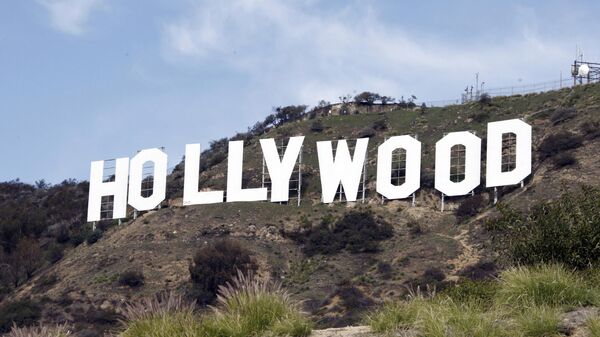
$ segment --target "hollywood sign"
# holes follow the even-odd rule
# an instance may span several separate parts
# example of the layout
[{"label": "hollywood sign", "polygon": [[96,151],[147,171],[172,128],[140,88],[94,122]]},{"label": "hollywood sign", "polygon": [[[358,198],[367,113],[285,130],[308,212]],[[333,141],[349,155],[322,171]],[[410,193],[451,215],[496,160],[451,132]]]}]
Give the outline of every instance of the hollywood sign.
[{"label": "hollywood sign", "polygon": [[[113,196],[113,219],[125,218],[128,204],[138,211],[153,210],[165,199],[167,175],[167,154],[157,148],[141,150],[132,158],[119,158],[115,160],[114,181],[103,181],[104,160],[91,162],[88,210],[88,221],[98,221],[101,217],[101,202],[103,196]],[[487,134],[486,169],[486,187],[496,187],[518,184],[531,173],[531,156],[532,130],[531,126],[517,119],[488,123]],[[468,194],[480,185],[481,169],[481,139],[470,132],[451,132],[437,142],[435,148],[435,189],[448,196],[459,196]],[[410,196],[420,188],[421,164],[421,143],[410,135],[393,136],[378,146],[377,159],[376,191],[387,199],[402,199]],[[341,184],[347,201],[356,201],[367,153],[369,138],[357,139],[353,156],[350,152],[346,140],[339,140],[334,156],[332,140],[316,142],[323,202],[332,203]],[[304,136],[291,137],[281,158],[274,139],[260,139],[260,145],[271,182],[270,202],[284,202],[289,200],[289,183],[303,144]],[[226,202],[266,201],[268,197],[267,188],[242,188],[243,156],[243,141],[230,141],[228,147],[228,157],[226,193]],[[199,191],[198,187],[201,144],[187,144],[185,148],[185,160],[183,206],[224,202],[224,191]],[[513,170],[502,172],[502,136],[509,133],[516,135],[516,162]],[[465,149],[464,180],[457,182],[450,180],[451,160],[451,148],[461,144]],[[405,182],[395,186],[391,180],[393,151],[403,148],[406,155]],[[142,196],[143,167],[148,161],[153,164],[153,186],[151,196]]]}]

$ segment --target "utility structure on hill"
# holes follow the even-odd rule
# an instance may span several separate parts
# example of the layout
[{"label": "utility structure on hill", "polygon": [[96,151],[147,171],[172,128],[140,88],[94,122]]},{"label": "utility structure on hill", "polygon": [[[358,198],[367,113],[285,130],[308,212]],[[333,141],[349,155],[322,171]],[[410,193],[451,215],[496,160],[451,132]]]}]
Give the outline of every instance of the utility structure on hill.
[{"label": "utility structure on hill", "polygon": [[579,60],[575,60],[571,66],[571,74],[573,78],[573,85],[588,83],[596,82],[600,80],[600,63],[596,63]]}]

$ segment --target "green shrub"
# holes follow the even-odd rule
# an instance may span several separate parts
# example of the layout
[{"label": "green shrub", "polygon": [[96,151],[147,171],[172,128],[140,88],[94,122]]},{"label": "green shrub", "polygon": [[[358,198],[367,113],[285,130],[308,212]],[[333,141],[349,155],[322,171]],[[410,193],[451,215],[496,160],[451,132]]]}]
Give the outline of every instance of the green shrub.
[{"label": "green shrub", "polygon": [[582,137],[573,133],[564,131],[546,137],[539,146],[538,150],[540,154],[540,159],[543,160],[550,157],[562,152],[580,147],[582,144]]},{"label": "green shrub", "polygon": [[474,113],[471,117],[473,120],[474,121],[478,123],[483,123],[487,121],[490,117],[490,115],[489,113],[484,111],[479,111],[481,112]]},{"label": "green shrub", "polygon": [[375,136],[376,135],[376,131],[372,128],[371,127],[367,127],[362,129],[358,132],[358,138],[370,138]]},{"label": "green shrub", "polygon": [[600,137],[600,122],[596,121],[588,121],[590,122],[585,122],[580,125],[580,129],[583,134],[585,139],[592,140],[597,138]]},{"label": "green shrub", "polygon": [[487,261],[483,260],[473,265],[468,266],[463,269],[458,274],[470,280],[491,280],[496,278],[498,274],[498,267],[495,263],[491,261]]},{"label": "green shrub", "polygon": [[[375,302],[359,288],[351,283],[350,281],[344,280],[337,285],[334,291],[327,296],[326,300],[321,303],[321,307],[335,306],[339,314],[334,317],[323,317],[318,320],[318,324],[330,327],[340,327],[352,325],[359,321],[363,318],[365,311],[373,307]],[[328,310],[320,310],[315,314],[321,317],[320,313]]]},{"label": "green shrub", "polygon": [[10,331],[13,326],[18,327],[34,325],[41,316],[41,310],[38,304],[28,300],[20,300],[18,301],[3,303],[0,307],[0,333],[5,333]]},{"label": "green shrub", "polygon": [[313,132],[319,133],[323,131],[324,129],[324,127],[321,121],[320,120],[316,120],[312,122],[310,126],[310,130]]},{"label": "green shrub", "polygon": [[326,255],[338,253],[345,249],[352,253],[369,253],[378,251],[379,247],[377,242],[390,238],[393,234],[393,229],[391,225],[383,221],[377,221],[371,212],[356,211],[352,211],[347,213],[340,219],[334,223],[334,219],[329,215],[323,217],[320,224],[307,230],[302,233],[286,233],[289,237],[298,242],[304,244],[303,250],[306,255],[322,254]]},{"label": "green shrub", "polygon": [[380,119],[382,120],[378,120],[372,123],[371,127],[373,130],[380,131],[384,131],[388,129],[386,120],[384,119]]},{"label": "green shrub", "polygon": [[550,119],[553,125],[557,125],[560,124],[577,116],[577,112],[575,108],[561,108],[563,107],[556,109],[552,115],[551,115]]},{"label": "green shrub", "polygon": [[559,265],[541,265],[534,267],[516,267],[503,271],[500,276],[500,287],[497,292],[497,301],[502,304],[506,304],[514,308],[518,307],[543,306],[560,307],[564,306],[568,307],[585,305],[589,305],[597,303],[598,295],[596,291],[587,285],[579,275]]},{"label": "green shrub", "polygon": [[408,286],[411,290],[429,290],[434,291],[441,290],[447,285],[443,282],[446,278],[445,273],[440,269],[436,267],[425,269],[422,275],[416,278],[409,280],[406,282]]},{"label": "green shrub", "polygon": [[61,245],[54,243],[50,243],[47,248],[46,253],[46,258],[49,262],[53,264],[57,262],[62,259],[64,255],[63,252],[63,248]]},{"label": "green shrub", "polygon": [[131,270],[123,273],[119,275],[119,277],[118,281],[120,285],[127,286],[133,288],[141,286],[144,284],[144,278],[145,280],[143,273],[140,271],[135,270]]},{"label": "green shrub", "polygon": [[103,233],[101,230],[97,229],[96,228],[87,238],[87,243],[91,245],[92,244],[96,243],[103,235]]},{"label": "green shrub", "polygon": [[425,232],[425,228],[418,221],[412,220],[407,223],[408,231],[410,235],[414,238],[415,238],[422,235]]},{"label": "green shrub", "polygon": [[568,152],[564,152],[562,153],[557,155],[553,158],[553,162],[554,162],[556,168],[561,168],[574,165],[577,164],[577,160],[573,154]]},{"label": "green shrub", "polygon": [[482,93],[479,98],[479,103],[482,105],[491,105],[492,101],[492,97],[487,93]]},{"label": "green shrub", "polygon": [[485,200],[482,195],[477,194],[473,196],[468,197],[461,202],[456,210],[456,216],[462,219],[466,219],[476,215],[480,213],[485,206]]},{"label": "green shrub", "polygon": [[257,267],[251,256],[251,252],[242,246],[239,242],[228,239],[224,239],[209,244],[200,248],[193,257],[193,262],[189,267],[190,275],[192,283],[192,296],[201,304],[211,303],[216,297],[219,287],[229,282],[237,275],[238,271],[245,273],[256,271]]},{"label": "green shrub", "polygon": [[596,215],[600,214],[600,188],[583,186],[579,190],[565,193],[555,201],[543,202],[534,205],[528,216],[516,210],[505,206],[499,206],[501,216],[487,222],[485,227],[491,232],[495,248],[514,263],[519,264],[532,265],[542,263],[561,263],[570,267],[583,269],[598,264],[600,260],[600,218]]}]

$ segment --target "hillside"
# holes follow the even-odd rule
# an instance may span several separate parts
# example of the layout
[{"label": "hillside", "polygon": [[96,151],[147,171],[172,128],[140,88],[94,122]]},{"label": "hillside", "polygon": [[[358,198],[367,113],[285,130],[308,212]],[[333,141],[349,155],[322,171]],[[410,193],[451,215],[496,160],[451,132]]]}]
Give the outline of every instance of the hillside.
[{"label": "hillside", "polygon": [[[252,252],[260,274],[281,280],[297,299],[301,299],[318,327],[331,328],[360,323],[366,310],[378,306],[385,300],[403,298],[411,288],[432,284],[440,287],[471,274],[493,274],[503,267],[504,261],[490,248],[489,235],[481,226],[484,220],[496,213],[491,191],[481,187],[475,193],[484,199],[483,206],[467,216],[458,217],[455,212],[459,205],[474,197],[446,198],[446,211],[440,212],[440,194],[433,189],[433,159],[436,142],[447,132],[471,130],[484,140],[488,122],[520,117],[533,126],[534,148],[533,174],[521,188],[517,186],[501,190],[500,201],[524,210],[535,202],[556,197],[565,189],[582,184],[600,186],[600,170],[594,161],[600,153],[598,130],[600,119],[600,84],[591,84],[547,93],[494,98],[489,102],[431,108],[359,109],[357,114],[308,117],[271,128],[259,136],[247,138],[244,155],[244,184],[248,187],[259,187],[263,176],[258,138],[273,138],[280,140],[296,135],[305,135],[302,172],[304,190],[300,206],[265,202],[231,203],[182,207],[177,187],[181,185],[183,165],[179,165],[169,178],[170,199],[165,208],[145,213],[118,226],[111,224],[97,242],[66,246],[64,256],[54,263],[36,271],[31,278],[8,293],[4,300],[29,299],[41,303],[43,322],[71,322],[90,336],[93,330],[114,328],[122,303],[168,290],[188,294],[190,285],[189,265],[196,249],[224,237],[234,237]],[[353,139],[370,134],[367,170],[366,202],[321,204],[315,141],[321,140]],[[417,192],[415,207],[408,201],[383,202],[375,191],[376,148],[387,136],[414,134],[423,143],[422,188]],[[325,216],[338,222],[353,211],[370,212],[377,223],[388,223],[392,229],[391,237],[377,241],[375,249],[352,249],[347,247],[325,254],[318,250],[307,253],[306,242],[298,238],[319,225]],[[582,139],[582,144],[570,151],[576,160],[564,166],[540,146],[547,137],[571,132]],[[201,174],[201,187],[222,190],[225,185],[226,161],[215,164]],[[120,274],[130,270],[140,270],[145,278],[141,287],[128,287],[117,283]],[[79,216],[68,225],[72,229],[83,225]],[[322,124],[322,131],[312,126],[317,120]]]}]

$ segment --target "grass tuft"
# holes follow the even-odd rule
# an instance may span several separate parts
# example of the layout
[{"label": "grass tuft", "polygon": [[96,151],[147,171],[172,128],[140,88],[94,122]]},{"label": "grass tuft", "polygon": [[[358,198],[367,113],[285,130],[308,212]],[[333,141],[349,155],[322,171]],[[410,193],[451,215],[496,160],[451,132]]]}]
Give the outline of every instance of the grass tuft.
[{"label": "grass tuft", "polygon": [[538,307],[530,307],[523,311],[520,316],[517,317],[517,328],[524,337],[551,337],[560,335],[559,326],[560,321],[559,316],[560,312],[558,309],[545,306],[540,306]]},{"label": "grass tuft", "polygon": [[500,277],[500,287],[497,293],[497,301],[502,304],[506,304],[514,307],[541,306],[545,305],[555,307],[565,306],[570,307],[586,305],[590,305],[597,302],[597,292],[593,289],[587,286],[583,279],[577,274],[560,265],[553,264],[551,265],[542,265],[534,267],[514,267],[503,272]]},{"label": "grass tuft", "polygon": [[[393,335],[402,330],[411,330],[421,337],[446,337],[450,336],[471,337],[546,337],[561,336],[559,329],[560,315],[563,311],[574,307],[597,304],[597,289],[592,281],[585,282],[580,273],[570,271],[557,264],[532,267],[515,267],[502,272],[497,281],[464,281],[428,298],[418,295],[405,302],[388,303],[378,310],[368,316],[368,322],[374,332]],[[588,321],[587,326],[591,337],[600,337],[600,319]],[[598,276],[598,272],[589,271],[588,276]]]},{"label": "grass tuft", "polygon": [[18,327],[14,324],[11,330],[5,337],[66,337],[72,335],[70,330],[66,325],[48,326],[42,326]]},{"label": "grass tuft", "polygon": [[586,326],[589,334],[589,337],[600,337],[600,318],[596,317],[592,318],[591,318],[586,322]]},{"label": "grass tuft", "polygon": [[220,287],[217,304],[214,308],[214,315],[205,321],[205,327],[211,336],[241,336],[262,335],[268,332],[276,336],[290,336],[295,337],[308,336],[312,330],[310,322],[299,309],[300,303],[293,300],[288,292],[283,289],[280,283],[271,281],[250,275],[246,276],[239,272],[237,277],[232,282]]},{"label": "grass tuft", "polygon": [[211,314],[205,315],[202,319],[196,314],[194,304],[184,301],[182,297],[170,294],[144,300],[136,304],[128,305],[123,311],[125,328],[121,337],[169,337],[173,336],[194,337],[233,337],[256,336],[277,336],[304,337],[309,335],[312,329],[309,319],[299,310],[299,302],[294,301],[289,294],[282,288],[280,283],[276,283],[250,275],[246,276],[240,272],[236,278],[225,286],[220,287],[217,303]]},{"label": "grass tuft", "polygon": [[196,317],[194,304],[186,301],[180,296],[173,293],[167,293],[150,298],[144,299],[136,303],[129,304],[124,307],[122,313],[124,318],[123,322],[127,329],[122,333],[121,337],[156,337],[179,336],[191,337],[202,336],[201,322]]}]

